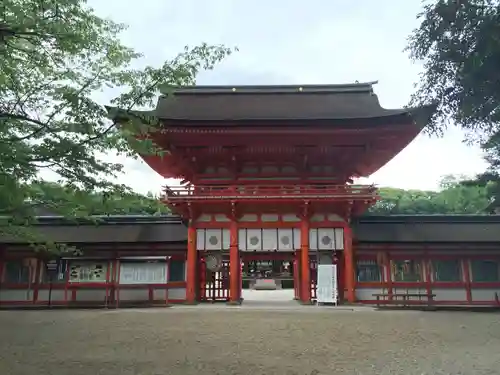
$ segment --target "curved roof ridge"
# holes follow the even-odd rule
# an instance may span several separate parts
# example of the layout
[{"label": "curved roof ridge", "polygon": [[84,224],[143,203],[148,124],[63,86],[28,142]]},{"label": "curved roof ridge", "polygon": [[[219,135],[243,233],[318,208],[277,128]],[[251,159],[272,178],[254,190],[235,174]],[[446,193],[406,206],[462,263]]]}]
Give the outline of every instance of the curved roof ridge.
[{"label": "curved roof ridge", "polygon": [[172,86],[167,88],[162,92],[166,95],[172,94],[177,95],[217,94],[228,94],[232,93],[239,94],[281,94],[305,92],[318,93],[333,93],[356,92],[373,92],[373,85],[378,83],[378,81],[370,81],[361,83],[357,82],[353,83],[335,84],[297,84],[275,85],[203,85],[181,86]]}]

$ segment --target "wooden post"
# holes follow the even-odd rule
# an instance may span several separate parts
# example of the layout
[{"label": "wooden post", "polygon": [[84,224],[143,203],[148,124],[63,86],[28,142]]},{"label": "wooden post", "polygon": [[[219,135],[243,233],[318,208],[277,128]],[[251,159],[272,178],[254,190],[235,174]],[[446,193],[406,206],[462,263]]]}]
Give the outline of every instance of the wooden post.
[{"label": "wooden post", "polygon": [[241,270],[241,263],[239,258],[238,239],[238,224],[235,218],[233,217],[230,224],[230,287],[229,302],[232,304],[240,304],[240,290],[241,288],[239,275]]},{"label": "wooden post", "polygon": [[45,265],[43,261],[37,257],[35,265],[36,264],[34,281],[33,300],[33,304],[36,304],[38,300],[39,291],[41,275],[41,268]]},{"label": "wooden post", "polygon": [[0,287],[3,282],[3,274],[5,265],[4,262],[4,249],[0,247]]},{"label": "wooden post", "polygon": [[391,267],[390,254],[388,250],[384,248],[383,253],[383,258],[384,280],[387,286],[387,292],[389,301],[393,301],[393,295],[392,276]]},{"label": "wooden post", "polygon": [[187,260],[187,278],[186,301],[187,303],[194,304],[196,301],[196,286],[197,274],[196,276],[197,268],[197,258],[196,235],[196,229],[193,225],[192,221],[190,220],[188,228]]},{"label": "wooden post", "polygon": [[294,299],[296,300],[300,300],[300,296],[301,296],[300,292],[301,288],[300,281],[301,280],[300,275],[300,266],[299,268],[300,260],[300,250],[296,250],[294,255],[293,264],[293,270],[294,292]]},{"label": "wooden post", "polygon": [[424,271],[426,283],[426,292],[428,295],[428,303],[431,303],[432,285],[431,266],[432,268],[431,260],[427,248],[424,248],[424,254],[423,261]]},{"label": "wooden post", "polygon": [[350,304],[356,301],[355,293],[355,270],[354,253],[352,245],[352,231],[350,227],[346,226],[344,228],[344,249],[345,271],[345,284],[347,291],[347,300]]},{"label": "wooden post", "polygon": [[465,285],[467,302],[468,304],[472,304],[472,295],[471,284],[472,278],[471,280],[470,263],[470,258],[466,258],[461,260],[461,264],[464,274]]},{"label": "wooden post", "polygon": [[309,248],[309,222],[308,218],[305,214],[301,222],[301,250],[300,254],[301,262],[301,275],[300,273],[301,281],[301,285],[300,290],[302,304],[303,303],[309,304],[311,301],[311,286],[310,271]]}]

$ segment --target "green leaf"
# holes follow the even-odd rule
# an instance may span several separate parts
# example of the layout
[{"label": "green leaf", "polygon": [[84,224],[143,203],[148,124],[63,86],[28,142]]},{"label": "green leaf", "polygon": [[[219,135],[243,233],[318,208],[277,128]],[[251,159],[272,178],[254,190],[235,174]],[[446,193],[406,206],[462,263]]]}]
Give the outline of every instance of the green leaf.
[{"label": "green leaf", "polygon": [[[210,69],[233,51],[223,46],[212,46],[205,44],[191,48],[187,47],[174,58],[157,67],[131,68],[141,55],[121,43],[119,37],[125,26],[97,16],[86,4],[85,0],[62,0],[45,2],[41,12],[39,0],[4,0],[1,5],[3,22],[0,32],[0,216],[13,218],[0,228],[3,234],[10,234],[36,244],[50,239],[36,239],[32,235],[37,232],[31,230],[40,207],[68,218],[89,218],[92,214],[150,213],[165,212],[165,208],[155,199],[146,198],[133,193],[126,187],[114,182],[123,169],[121,164],[107,161],[101,156],[112,153],[123,156],[159,152],[150,140],[136,140],[135,135],[158,129],[160,125],[151,110],[155,108],[161,88],[195,83],[198,72],[204,69]],[[106,102],[97,101],[95,93],[111,87],[120,94]],[[60,181],[56,184],[41,180],[40,173],[44,171],[54,173]],[[47,247],[60,251],[59,245],[47,243]]]}]

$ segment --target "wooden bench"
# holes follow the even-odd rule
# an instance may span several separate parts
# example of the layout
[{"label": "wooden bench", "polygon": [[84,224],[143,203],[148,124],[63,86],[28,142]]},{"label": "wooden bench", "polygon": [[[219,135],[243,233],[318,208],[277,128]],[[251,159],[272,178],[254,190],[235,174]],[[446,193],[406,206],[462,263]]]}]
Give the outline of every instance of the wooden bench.
[{"label": "wooden bench", "polygon": [[427,293],[395,293],[391,294],[387,293],[377,293],[372,295],[378,300],[376,304],[378,308],[383,300],[383,304],[401,305],[404,307],[410,306],[410,298],[418,298],[418,301],[426,301],[426,305],[429,307],[434,305],[434,299],[437,294]]}]

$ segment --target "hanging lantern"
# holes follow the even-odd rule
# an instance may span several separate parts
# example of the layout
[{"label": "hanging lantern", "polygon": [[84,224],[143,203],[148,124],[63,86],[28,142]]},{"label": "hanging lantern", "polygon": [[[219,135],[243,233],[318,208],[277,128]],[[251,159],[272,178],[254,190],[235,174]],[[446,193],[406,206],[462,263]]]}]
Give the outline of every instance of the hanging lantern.
[{"label": "hanging lantern", "polygon": [[220,270],[222,266],[222,257],[219,255],[208,255],[205,260],[207,269],[213,272],[216,272]]}]

